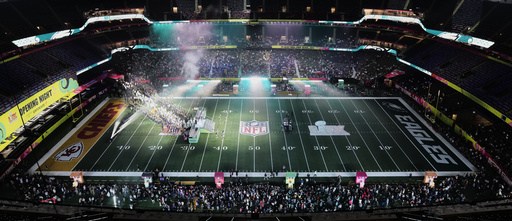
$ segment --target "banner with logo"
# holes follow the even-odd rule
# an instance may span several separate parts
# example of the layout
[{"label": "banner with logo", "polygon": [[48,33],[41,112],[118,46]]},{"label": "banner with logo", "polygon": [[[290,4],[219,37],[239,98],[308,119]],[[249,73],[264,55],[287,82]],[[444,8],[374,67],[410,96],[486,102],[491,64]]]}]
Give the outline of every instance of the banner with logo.
[{"label": "banner with logo", "polygon": [[286,172],[286,183],[288,188],[293,188],[293,186],[295,182],[296,173],[294,172]]},{"label": "banner with logo", "polygon": [[[37,146],[43,141],[43,139],[47,137],[61,125],[71,117],[77,111],[81,108],[87,105],[91,100],[91,98],[83,103],[73,110],[72,110],[53,125],[48,129],[40,136],[29,146],[26,149],[23,154],[18,157],[4,173],[0,178],[0,181],[6,175],[10,173],[15,167],[18,164]],[[100,95],[107,90],[109,89],[107,88],[97,93]]]},{"label": "banner with logo", "polygon": [[7,112],[0,116],[0,151],[4,149],[10,143],[16,139],[16,136],[10,137],[16,130],[23,126],[21,116],[25,122],[29,121],[47,107],[66,96],[71,92],[78,88],[78,84],[76,80],[76,75],[71,75],[60,80],[47,87],[19,104]]},{"label": "banner with logo", "polygon": [[216,183],[217,188],[221,188],[224,183],[224,173],[222,172],[215,172],[214,176],[215,180],[215,185]]},{"label": "banner with logo", "polygon": [[80,160],[92,147],[103,134],[124,110],[126,105],[124,103],[123,99],[114,99],[106,103],[103,108],[99,111],[74,134],[49,158],[46,161],[42,166],[52,171],[71,171],[72,169]]},{"label": "banner with logo", "polygon": [[239,91],[238,90],[239,86],[237,85],[233,85],[233,94],[238,94]]}]

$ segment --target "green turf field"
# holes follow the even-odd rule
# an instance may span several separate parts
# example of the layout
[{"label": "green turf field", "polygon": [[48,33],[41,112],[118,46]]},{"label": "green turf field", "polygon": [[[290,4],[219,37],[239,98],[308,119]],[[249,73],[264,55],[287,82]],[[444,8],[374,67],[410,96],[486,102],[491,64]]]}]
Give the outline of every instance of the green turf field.
[{"label": "green turf field", "polygon": [[[325,176],[361,171],[404,175],[414,172],[435,171],[439,173],[446,172],[472,171],[473,167],[447,142],[432,130],[399,98],[228,98],[206,97],[208,98],[176,98],[174,102],[191,111],[195,107],[204,108],[208,119],[215,121],[215,127],[220,133],[201,134],[198,144],[190,144],[181,136],[159,135],[162,128],[143,115],[139,115],[132,123],[118,134],[110,144],[109,140],[112,126],[72,170],[118,173],[123,172],[152,171],[156,168],[163,172],[187,174],[195,177],[198,172],[235,171],[255,173],[278,170],[283,172],[283,165],[286,171],[308,172],[312,174],[316,171]],[[344,125],[344,129],[351,134],[346,136],[311,136],[308,126],[322,120],[329,125]],[[253,121],[268,122],[269,134],[254,136],[239,133],[241,121]],[[294,130],[290,132],[283,132],[281,127],[282,119],[292,113]],[[225,138],[220,136],[225,130]]]}]

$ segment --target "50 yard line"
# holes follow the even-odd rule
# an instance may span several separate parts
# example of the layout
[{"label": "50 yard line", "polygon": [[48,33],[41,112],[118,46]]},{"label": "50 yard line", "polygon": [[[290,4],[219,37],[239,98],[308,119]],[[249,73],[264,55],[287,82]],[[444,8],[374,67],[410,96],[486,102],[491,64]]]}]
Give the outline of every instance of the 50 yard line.
[{"label": "50 yard line", "polygon": [[[271,170],[274,171],[273,166],[272,148],[271,141],[271,135],[269,130],[269,143],[271,164]],[[268,100],[265,100],[266,104],[267,114],[267,125],[268,125],[270,121],[269,117],[268,104]],[[290,171],[291,169],[291,163],[290,165]],[[288,159],[289,161],[289,156]]]},{"label": "50 yard line", "polygon": [[[255,169],[255,161],[256,149],[255,140],[255,136],[253,136],[253,171],[256,172]],[[255,106],[255,100],[253,100],[253,120],[255,120],[255,111],[256,113]]]},{"label": "50 yard line", "polygon": [[[237,152],[235,166],[235,170],[238,171],[238,158],[239,154],[240,138],[240,129],[239,127],[238,135]],[[242,113],[243,103],[244,99],[241,99],[240,113],[239,116],[240,118],[239,123],[240,121],[241,122],[242,118]],[[241,123],[240,124],[240,128],[241,127]]]}]

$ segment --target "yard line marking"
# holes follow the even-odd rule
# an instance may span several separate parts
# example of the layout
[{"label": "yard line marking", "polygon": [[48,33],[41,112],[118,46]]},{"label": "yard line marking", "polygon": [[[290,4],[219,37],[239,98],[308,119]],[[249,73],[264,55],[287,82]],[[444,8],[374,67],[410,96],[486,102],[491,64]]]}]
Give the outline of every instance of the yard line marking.
[{"label": "yard line marking", "polygon": [[[292,170],[290,158],[289,154],[287,141],[286,136],[286,134],[283,130],[283,134],[285,145],[285,149],[286,151],[289,164],[290,171],[291,170]],[[280,111],[280,118],[283,119],[282,116],[282,111],[281,111],[282,109],[280,104],[280,100],[278,100],[279,107]],[[268,111],[267,114],[268,116]]]},{"label": "yard line marking", "polygon": [[[269,138],[269,146],[270,150],[271,162],[271,170],[274,171],[273,166],[272,148],[271,141],[271,135],[270,133],[268,134]],[[265,100],[266,103],[267,117],[268,122],[270,122],[269,116],[268,105],[268,100]],[[291,171],[291,167],[290,165],[290,169]]]},{"label": "yard line marking", "polygon": [[169,159],[171,156],[173,150],[178,139],[179,139],[180,135],[177,135],[177,136],[173,144],[170,152],[163,167],[161,171],[163,172],[164,171]]},{"label": "yard line marking", "polygon": [[[345,166],[338,151],[337,146],[334,141],[331,135],[329,136],[331,140],[331,141],[335,148],[337,154],[340,160],[340,163],[343,165],[345,172],[346,170]],[[318,110],[322,118],[322,120],[326,121],[325,120],[325,118],[324,118],[319,106],[318,105],[316,98],[315,100],[314,100]]]},{"label": "yard line marking", "polygon": [[[359,159],[354,149],[352,147],[352,151],[354,155],[361,167],[364,172],[364,168]],[[341,124],[336,114],[333,114],[339,126]],[[352,146],[352,145],[349,139],[348,140],[348,136],[344,136],[346,139],[349,145]],[[327,104],[328,104],[330,109],[333,110],[333,109],[330,103],[329,104],[329,100],[326,100]],[[336,150],[340,159],[341,162],[341,156],[340,156],[338,151],[336,147]],[[347,171],[345,166],[343,162],[342,163],[345,170],[346,171]],[[331,137],[331,141],[334,143],[332,136]]]},{"label": "yard line marking", "polygon": [[[326,172],[329,172],[328,168],[326,164],[325,159],[322,152],[323,152],[323,151],[319,149],[318,151],[320,152],[324,165],[326,169]],[[317,136],[314,136],[318,147],[320,147],[320,144],[319,144]],[[308,117],[310,125],[311,124],[312,124],[309,114],[310,113],[306,113]],[[307,108],[304,100],[302,100],[303,104],[305,109],[307,110]]]},{"label": "yard line marking", "polygon": [[[237,148],[237,154],[235,168],[236,172],[238,169],[238,158],[239,152],[240,138],[241,124],[238,125],[240,125],[239,127]],[[240,116],[240,121],[241,123],[242,113],[243,103],[244,99],[241,99],[241,104],[239,114],[240,112],[239,118]]]},{"label": "yard line marking", "polygon": [[[262,100],[264,99],[275,100],[279,99],[284,100],[312,100],[316,99],[333,100],[353,100],[374,99],[379,99],[383,100],[388,99],[398,99],[401,97],[292,97],[288,96],[284,97],[285,96],[281,97],[251,97],[251,99]],[[213,99],[226,100],[241,99],[245,99],[241,97],[227,97],[229,96],[224,97],[220,96],[218,97],[214,96],[210,97],[195,97],[191,96],[189,97],[172,97],[175,99]]]},{"label": "yard line marking", "polygon": [[[170,152],[162,169],[160,170],[163,172],[164,172],[167,164],[171,156],[176,143],[180,136],[178,135],[174,143],[173,144]],[[182,103],[183,99],[181,99],[178,105],[181,106],[181,101]],[[191,106],[192,104],[194,100],[191,102]]]},{"label": "yard line marking", "polygon": [[[222,139],[221,144],[219,159],[218,164],[217,171],[219,171],[221,158],[222,154],[222,148],[223,150],[222,146],[223,148],[224,139]],[[226,119],[225,125],[224,127],[224,131],[226,130],[228,122],[227,117],[228,119],[229,113],[225,113],[227,114]],[[230,107],[230,101],[232,100],[229,100],[228,103],[228,111]]]},{"label": "yard line marking", "polygon": [[[144,169],[145,172],[154,155],[156,151],[156,147],[153,151],[153,152]],[[161,135],[161,138],[160,138],[158,143],[157,144],[158,147],[161,141],[164,136],[165,135]],[[179,137],[178,135],[177,137]]]},{"label": "yard line marking", "polygon": [[[389,132],[385,126],[385,124],[383,124],[377,116],[369,106],[364,99],[363,102],[368,108],[376,118],[379,122],[385,128],[387,133],[392,139],[402,152],[407,158],[411,164],[415,167],[416,170],[418,170],[418,168],[416,166],[409,157],[404,151],[401,147],[400,145],[395,139]],[[378,103],[377,101],[376,103]]]},{"label": "yard line marking", "polygon": [[387,112],[381,105],[379,102],[376,102],[379,106],[393,122],[400,130],[409,141],[418,151],[432,167],[436,172],[437,170],[434,166],[425,156],[419,149],[415,143],[410,139],[402,129],[395,121]]},{"label": "yard line marking", "polygon": [[[201,160],[198,171],[201,171],[203,160],[205,155],[205,151],[206,151],[209,138],[210,134],[208,134],[207,139],[205,143],[205,144]],[[213,122],[216,115],[216,111],[218,103],[218,100],[216,100],[216,104],[214,110],[213,117],[212,115],[212,120]]]},{"label": "yard line marking", "polygon": [[[299,124],[298,122],[295,114],[294,115],[293,113],[294,117],[296,123],[299,136],[301,144],[303,151],[307,166],[308,170],[309,173],[311,171],[309,165],[306,153],[305,152],[305,148],[303,142],[302,136],[300,131]],[[293,112],[295,113],[295,111],[293,104],[291,100],[291,99],[289,100],[292,107]]]},{"label": "yard line marking", "polygon": [[[255,136],[253,136],[253,171],[256,172],[255,169],[255,156],[256,152],[255,148],[256,150],[255,145],[256,147],[255,142]],[[253,120],[255,120],[255,101],[253,98]]]},{"label": "yard line marking", "polygon": [[[182,166],[180,170],[181,173],[183,170],[184,165],[187,159],[188,154],[190,150],[191,144],[189,143],[186,154],[183,161]],[[202,107],[203,111],[204,110],[204,106],[205,106],[206,101],[205,99]],[[190,108],[192,107],[190,107],[188,111],[190,111]],[[205,117],[206,119],[206,116]]]},{"label": "yard line marking", "polygon": [[[362,119],[363,119],[370,129],[381,146],[384,146],[380,139],[376,134],[373,129],[367,121],[365,117],[361,114]],[[388,150],[384,149],[384,150],[386,153],[390,158],[399,171],[402,171],[396,163],[393,158],[389,153]],[[356,104],[351,100],[351,103],[357,108]]]},{"label": "yard line marking", "polygon": [[338,101],[344,110],[352,124],[354,125],[354,127],[359,135],[361,139],[365,145],[368,149],[373,158],[377,164],[377,165],[382,172],[382,169],[380,165],[373,154],[371,150],[365,141],[361,134],[357,128],[356,124],[353,121],[348,112],[344,106],[339,99]]},{"label": "yard line marking", "polygon": [[[126,146],[132,138],[138,129],[144,121],[146,119],[146,115],[144,115],[143,119],[139,124],[138,126],[132,134],[128,140],[125,144],[124,146]],[[119,152],[117,156],[111,164],[109,168],[106,170],[110,170],[113,165],[116,161],[122,152],[123,152],[124,148],[120,151]]]},{"label": "yard line marking", "polygon": [[132,158],[132,159],[126,169],[127,172],[129,168],[133,162],[133,161],[137,155],[144,144],[149,135],[156,124],[157,123],[152,122],[154,123],[151,128],[148,132],[145,138],[141,144],[137,151]]},{"label": "yard line marking", "polygon": [[[109,148],[118,136],[115,136],[113,140],[108,145],[100,156],[90,168],[89,171],[91,171],[97,163],[99,160],[100,159],[102,158],[104,154]],[[137,112],[135,113],[134,114],[134,115],[138,113]],[[79,164],[77,162],[77,164],[75,166]],[[94,145],[93,146],[94,148]]]},{"label": "yard line marking", "polygon": [[180,170],[180,172],[183,172],[183,168],[187,158],[189,150],[191,146],[191,143],[189,143],[186,154],[183,161],[182,166]]}]

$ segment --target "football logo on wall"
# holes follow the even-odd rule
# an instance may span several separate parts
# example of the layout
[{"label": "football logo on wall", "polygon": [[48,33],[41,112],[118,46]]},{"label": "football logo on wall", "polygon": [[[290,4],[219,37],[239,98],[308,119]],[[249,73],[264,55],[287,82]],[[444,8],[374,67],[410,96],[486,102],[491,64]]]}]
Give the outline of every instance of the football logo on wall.
[{"label": "football logo on wall", "polygon": [[55,161],[70,161],[73,159],[77,158],[82,154],[84,147],[83,143],[81,141],[79,142],[78,142],[69,146],[63,150],[61,151],[56,155],[53,157],[57,160]]},{"label": "football logo on wall", "polygon": [[244,122],[246,121],[241,121],[240,132],[240,134],[242,134],[254,136],[264,135],[269,133],[268,122],[269,121],[265,121],[263,122],[252,120],[254,121]]},{"label": "football logo on wall", "polygon": [[382,101],[382,105],[391,110],[398,112],[406,113],[408,111],[403,108],[395,104],[388,102],[384,101],[383,103]]}]

